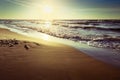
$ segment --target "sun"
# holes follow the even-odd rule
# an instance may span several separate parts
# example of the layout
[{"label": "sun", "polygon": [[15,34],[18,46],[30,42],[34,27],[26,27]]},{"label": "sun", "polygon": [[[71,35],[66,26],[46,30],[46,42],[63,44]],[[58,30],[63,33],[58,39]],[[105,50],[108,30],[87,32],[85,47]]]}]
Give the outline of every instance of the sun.
[{"label": "sun", "polygon": [[52,6],[46,5],[43,7],[43,11],[46,13],[52,13],[53,11],[53,10]]}]

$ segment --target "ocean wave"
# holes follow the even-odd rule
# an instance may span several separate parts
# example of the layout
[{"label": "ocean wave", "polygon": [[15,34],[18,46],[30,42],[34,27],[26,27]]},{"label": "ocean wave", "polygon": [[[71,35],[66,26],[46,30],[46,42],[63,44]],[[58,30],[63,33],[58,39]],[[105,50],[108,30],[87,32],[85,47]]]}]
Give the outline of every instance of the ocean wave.
[{"label": "ocean wave", "polygon": [[91,41],[88,42],[88,45],[96,47],[106,48],[110,48],[120,50],[120,38],[105,38],[101,39],[95,39]]},{"label": "ocean wave", "polygon": [[[79,28],[75,28],[75,26],[71,28],[71,27],[59,25],[48,25],[51,23],[47,22],[47,26],[46,24],[43,20],[42,22],[40,21],[12,21],[2,21],[2,25],[3,24],[9,27],[9,28],[18,29],[27,33],[31,31],[29,30],[34,30],[39,32],[48,34],[52,36],[54,36],[60,38],[66,39],[78,42],[80,42],[80,41],[91,46],[98,47],[110,48],[118,50],[120,50],[120,38],[119,34],[120,36],[119,30],[120,32],[120,28],[110,28],[96,27],[92,25],[87,25],[89,26],[83,25],[84,26],[79,26]],[[115,32],[110,32],[112,31],[117,31]],[[72,23],[68,25],[74,24]],[[103,31],[98,31],[101,30]]]},{"label": "ocean wave", "polygon": [[[105,23],[102,24],[102,23],[98,23],[95,25],[91,23],[91,24],[78,24],[78,23],[56,23],[57,25],[62,26],[62,27],[73,28],[73,29],[85,29],[85,30],[92,30],[93,29],[93,30],[104,30],[105,31],[106,30],[106,31],[115,31],[115,32],[120,32],[120,23],[119,24],[114,24],[113,23],[108,25],[108,23],[105,24]],[[104,25],[103,25],[104,24]]]}]

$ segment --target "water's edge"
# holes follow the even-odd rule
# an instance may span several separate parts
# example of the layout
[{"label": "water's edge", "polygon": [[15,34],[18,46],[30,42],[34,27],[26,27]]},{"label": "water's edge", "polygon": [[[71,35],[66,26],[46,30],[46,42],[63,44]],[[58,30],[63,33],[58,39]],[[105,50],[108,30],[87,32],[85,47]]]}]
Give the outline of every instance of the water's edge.
[{"label": "water's edge", "polygon": [[[18,33],[18,34],[21,34],[26,36],[29,36],[29,37],[35,37],[36,38],[39,38],[37,37],[39,35],[39,36],[43,36],[44,35],[45,36],[46,35],[47,37],[49,37],[49,41],[57,42],[57,43],[61,43],[76,48],[77,50],[79,50],[90,56],[92,56],[94,58],[109,64],[114,65],[114,66],[120,67],[120,54],[119,51],[113,50],[111,49],[96,48],[96,47],[92,47],[85,44],[83,43],[80,43],[80,42],[74,42],[75,41],[67,40],[67,39],[61,39],[61,38],[54,37],[46,34],[35,31],[32,30],[33,32],[30,32],[30,33],[28,32],[29,34],[25,33],[25,32],[17,29],[9,28],[10,27],[4,26],[4,25],[0,25],[1,28],[6,28],[6,29],[9,29],[10,31]],[[37,34],[37,36],[34,36],[35,34]],[[34,35],[33,32],[35,33]],[[40,39],[41,37],[39,37]],[[30,33],[32,33],[30,34]]]}]

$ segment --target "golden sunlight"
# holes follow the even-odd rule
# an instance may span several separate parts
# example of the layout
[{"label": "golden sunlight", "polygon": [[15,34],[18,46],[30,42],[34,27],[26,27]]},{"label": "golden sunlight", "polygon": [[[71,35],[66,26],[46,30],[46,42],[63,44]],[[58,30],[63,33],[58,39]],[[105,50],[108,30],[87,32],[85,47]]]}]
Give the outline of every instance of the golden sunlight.
[{"label": "golden sunlight", "polygon": [[43,7],[43,11],[46,13],[52,13],[53,12],[53,8],[51,6],[47,5],[46,5]]},{"label": "golden sunlight", "polygon": [[45,34],[43,34],[42,39],[48,41],[49,40],[49,36]]}]

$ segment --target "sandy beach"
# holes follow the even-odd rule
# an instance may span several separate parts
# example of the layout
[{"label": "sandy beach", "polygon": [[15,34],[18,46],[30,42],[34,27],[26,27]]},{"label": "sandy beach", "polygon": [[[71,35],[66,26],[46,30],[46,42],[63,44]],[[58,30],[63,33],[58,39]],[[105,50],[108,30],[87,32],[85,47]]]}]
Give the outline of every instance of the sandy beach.
[{"label": "sandy beach", "polygon": [[[62,44],[56,43],[51,42],[43,40],[32,38],[25,36],[9,31],[10,30],[0,28],[0,72],[0,80],[120,80],[120,68],[117,68],[111,65],[104,63],[93,58],[73,48]],[[7,44],[9,42],[14,45],[11,45],[13,46]],[[17,44],[13,42],[17,40]]]}]

